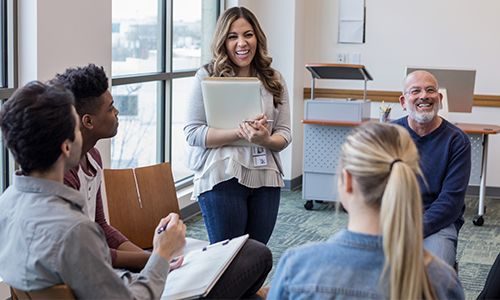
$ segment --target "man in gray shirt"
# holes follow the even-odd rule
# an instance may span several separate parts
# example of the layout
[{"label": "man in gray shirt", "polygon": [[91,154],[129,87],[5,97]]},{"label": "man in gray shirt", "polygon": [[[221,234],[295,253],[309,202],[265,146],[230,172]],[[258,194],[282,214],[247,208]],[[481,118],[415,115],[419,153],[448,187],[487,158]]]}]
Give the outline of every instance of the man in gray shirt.
[{"label": "man in gray shirt", "polygon": [[82,141],[79,120],[74,107],[73,94],[60,86],[48,86],[39,82],[31,82],[19,90],[4,104],[0,113],[0,125],[5,142],[22,169],[14,175],[13,184],[0,197],[0,239],[3,243],[0,249],[0,275],[6,283],[17,289],[29,291],[43,289],[59,284],[67,284],[78,299],[156,299],[161,296],[169,269],[169,262],[185,243],[185,226],[177,214],[171,214],[162,220],[156,229],[165,228],[162,233],[155,233],[153,253],[141,273],[133,277],[126,271],[120,278],[111,267],[111,259],[104,235],[97,224],[89,219],[82,210],[85,201],[77,191],[63,185],[64,172],[79,163]]}]

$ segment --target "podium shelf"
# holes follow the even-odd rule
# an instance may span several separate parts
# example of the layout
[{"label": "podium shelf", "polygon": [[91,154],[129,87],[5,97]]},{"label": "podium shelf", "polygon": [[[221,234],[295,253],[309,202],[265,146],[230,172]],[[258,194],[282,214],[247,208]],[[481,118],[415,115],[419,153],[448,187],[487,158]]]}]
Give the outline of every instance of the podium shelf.
[{"label": "podium shelf", "polygon": [[310,71],[313,77],[317,79],[336,79],[359,80],[373,80],[372,76],[369,74],[364,65],[350,64],[306,64],[306,68]]},{"label": "podium shelf", "polygon": [[357,80],[364,80],[364,89],[363,100],[366,100],[367,86],[367,80],[373,80],[372,76],[369,74],[364,65],[352,64],[334,64],[319,63],[315,64],[305,64],[306,69],[310,71],[312,76],[311,87],[311,99],[314,99],[315,79],[334,79]]}]

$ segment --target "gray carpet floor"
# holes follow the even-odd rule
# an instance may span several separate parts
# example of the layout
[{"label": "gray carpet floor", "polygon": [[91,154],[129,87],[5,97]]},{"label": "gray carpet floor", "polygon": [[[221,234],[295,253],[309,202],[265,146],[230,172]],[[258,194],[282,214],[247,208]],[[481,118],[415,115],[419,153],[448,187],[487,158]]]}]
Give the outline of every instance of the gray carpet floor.
[{"label": "gray carpet floor", "polygon": [[[466,201],[467,205],[465,216],[465,223],[460,232],[457,256],[459,264],[459,274],[467,299],[475,299],[482,289],[490,268],[500,250],[500,199],[487,199],[485,221],[484,225],[480,227],[472,225],[472,220],[477,214],[478,197],[467,197]],[[303,206],[301,191],[283,192],[276,226],[268,245],[273,254],[274,266],[265,284],[270,283],[276,266],[283,252],[288,248],[314,241],[324,241],[339,230],[346,227],[348,217],[345,213],[336,211],[335,206],[331,203],[321,204],[315,203],[313,211],[306,211]],[[208,240],[204,224],[200,214],[186,221],[187,227],[187,236],[195,238]]]}]

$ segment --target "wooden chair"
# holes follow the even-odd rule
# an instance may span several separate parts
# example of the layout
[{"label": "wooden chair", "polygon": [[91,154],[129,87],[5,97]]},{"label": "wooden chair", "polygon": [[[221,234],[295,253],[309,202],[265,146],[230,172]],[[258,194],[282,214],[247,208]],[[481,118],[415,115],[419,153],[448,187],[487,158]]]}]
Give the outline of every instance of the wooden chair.
[{"label": "wooden chair", "polygon": [[20,290],[10,287],[11,297],[14,300],[33,300],[66,299],[76,299],[71,290],[67,285],[62,284],[60,285],[56,285],[45,289],[33,291],[28,291],[30,292]]},{"label": "wooden chair", "polygon": [[161,163],[155,165],[130,169],[103,169],[109,215],[109,221],[111,225],[119,230],[131,241],[143,249],[147,249],[152,248],[153,235],[156,227],[160,220],[171,212],[180,213],[177,196],[170,165],[169,163]]}]

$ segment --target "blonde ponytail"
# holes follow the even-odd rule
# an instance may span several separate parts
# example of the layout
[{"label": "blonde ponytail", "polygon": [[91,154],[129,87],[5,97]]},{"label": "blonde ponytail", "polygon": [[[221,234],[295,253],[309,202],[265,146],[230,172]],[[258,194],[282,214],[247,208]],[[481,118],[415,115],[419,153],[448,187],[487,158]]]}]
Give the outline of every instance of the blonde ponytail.
[{"label": "blonde ponytail", "polygon": [[434,291],[428,279],[424,263],[423,235],[422,222],[422,202],[416,174],[420,174],[418,151],[407,131],[403,128],[396,125],[377,123],[366,123],[355,130],[347,139],[342,148],[341,161],[342,167],[348,171],[358,183],[367,204],[380,209],[380,226],[383,238],[383,249],[385,257],[384,269],[380,279],[389,283],[389,299],[436,299]]}]

